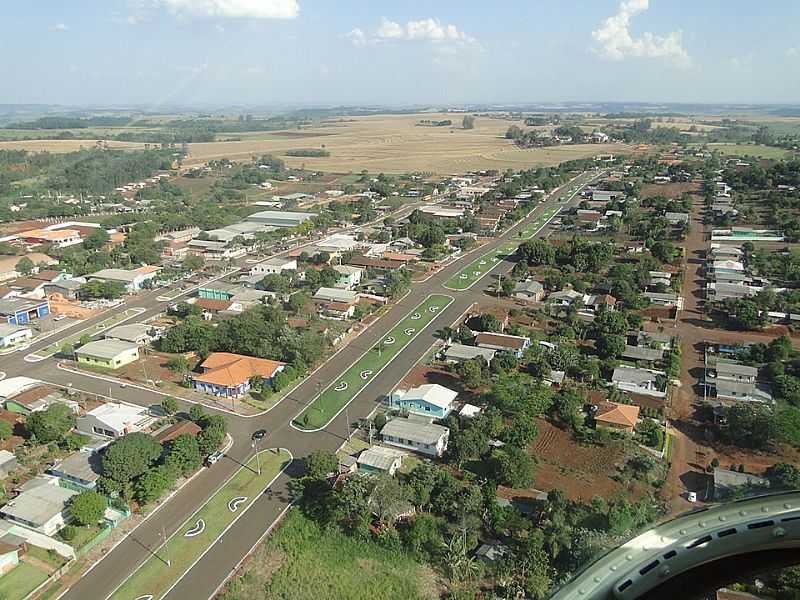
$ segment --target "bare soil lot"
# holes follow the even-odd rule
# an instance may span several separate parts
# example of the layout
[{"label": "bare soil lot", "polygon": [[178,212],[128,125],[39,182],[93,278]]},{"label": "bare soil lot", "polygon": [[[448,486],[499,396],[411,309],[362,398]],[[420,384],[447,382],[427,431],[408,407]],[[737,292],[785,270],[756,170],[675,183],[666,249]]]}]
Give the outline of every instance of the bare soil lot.
[{"label": "bare soil lot", "polygon": [[693,193],[697,194],[701,191],[701,187],[699,183],[689,182],[683,183],[651,184],[642,186],[640,195],[643,200],[655,196],[661,196],[673,199],[680,199],[686,193]]},{"label": "bare soil lot", "polygon": [[[405,172],[456,173],[477,169],[523,168],[541,165],[553,165],[568,160],[609,153],[619,154],[631,152],[631,147],[619,144],[593,144],[530,149],[520,149],[503,136],[511,122],[495,119],[477,118],[473,130],[461,130],[459,115],[385,115],[344,119],[297,131],[270,132],[266,135],[239,134],[241,141],[217,142],[190,144],[190,155],[185,164],[192,165],[219,158],[248,159],[253,156],[270,153],[280,156],[291,166],[310,168],[333,172],[356,172],[366,169],[372,172],[400,173]],[[302,146],[308,148],[324,148],[330,152],[329,157],[285,157],[285,151],[298,148],[298,135],[303,135]],[[422,119],[454,119],[454,127],[420,127],[415,124]]]}]

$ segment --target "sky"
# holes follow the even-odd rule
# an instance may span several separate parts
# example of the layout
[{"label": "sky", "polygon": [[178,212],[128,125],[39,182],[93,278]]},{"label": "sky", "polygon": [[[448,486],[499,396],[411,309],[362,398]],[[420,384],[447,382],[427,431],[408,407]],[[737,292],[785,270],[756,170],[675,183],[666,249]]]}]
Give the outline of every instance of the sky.
[{"label": "sky", "polygon": [[0,104],[25,103],[107,106],[142,106],[152,110],[169,106],[232,106],[433,105],[583,102],[800,103],[800,1],[770,0],[766,3],[738,0],[402,0],[34,0],[16,2],[0,2],[0,52]]}]

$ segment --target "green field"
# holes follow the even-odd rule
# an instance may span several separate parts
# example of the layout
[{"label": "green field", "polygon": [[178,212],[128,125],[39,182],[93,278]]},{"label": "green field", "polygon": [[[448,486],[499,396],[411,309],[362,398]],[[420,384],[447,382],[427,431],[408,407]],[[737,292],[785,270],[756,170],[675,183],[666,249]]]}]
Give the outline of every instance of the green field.
[{"label": "green field", "polygon": [[24,561],[24,557],[20,562],[18,566],[8,573],[0,578],[0,598],[7,600],[21,600],[47,579],[49,575],[43,570]]},{"label": "green field", "polygon": [[77,344],[81,338],[85,335],[93,336],[136,316],[144,312],[144,308],[137,308],[133,309],[128,309],[116,313],[112,316],[90,327],[74,333],[30,354],[34,359],[43,360],[55,354],[66,344]]},{"label": "green field", "polygon": [[455,290],[463,290],[468,289],[484,276],[499,262],[503,259],[513,254],[517,248],[517,244],[511,242],[502,244],[496,248],[484,254],[465,267],[446,282],[443,287]]},{"label": "green field", "polygon": [[333,528],[325,529],[302,515],[299,509],[293,509],[267,543],[257,549],[244,572],[229,584],[218,600],[239,600],[252,599],[275,600],[341,599],[352,600],[433,600],[439,597],[440,587],[432,570],[414,561],[407,553],[391,549],[369,538],[358,538]]},{"label": "green field", "polygon": [[[265,450],[260,453],[261,461],[261,475],[257,474],[255,457],[243,467],[171,536],[165,544],[155,550],[157,556],[151,556],[109,597],[114,600],[134,600],[145,595],[161,598],[210,547],[229,525],[251,505],[292,458],[286,450],[277,454],[272,450]],[[205,524],[205,529],[196,536],[186,537],[186,533],[194,529],[201,519]],[[245,496],[245,500],[233,513],[229,508],[229,501]],[[168,567],[165,561],[171,562]]]},{"label": "green field", "polygon": [[708,144],[709,150],[718,151],[720,154],[728,156],[735,156],[750,157],[768,159],[780,159],[785,157],[791,153],[786,149],[769,146],[752,144]]},{"label": "green field", "polygon": [[339,413],[359,392],[365,388],[374,377],[402,351],[405,346],[429,324],[448,306],[453,302],[453,297],[442,295],[430,295],[390,331],[381,341],[380,345],[367,351],[338,378],[316,397],[292,422],[295,427],[302,430],[316,430],[323,427]]},{"label": "green field", "polygon": [[537,215],[535,220],[526,226],[519,232],[518,237],[521,239],[529,239],[536,235],[545,225],[549,219],[550,219],[562,209],[558,206],[550,206],[543,211],[542,213]]}]

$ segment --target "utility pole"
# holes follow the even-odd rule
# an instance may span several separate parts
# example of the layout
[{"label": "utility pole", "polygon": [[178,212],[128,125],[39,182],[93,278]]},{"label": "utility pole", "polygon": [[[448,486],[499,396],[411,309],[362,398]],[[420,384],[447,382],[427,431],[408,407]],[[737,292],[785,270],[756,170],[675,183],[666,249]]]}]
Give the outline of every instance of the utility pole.
[{"label": "utility pole", "polygon": [[257,472],[260,477],[261,474],[260,457],[258,449],[258,440],[254,438],[251,445],[254,448],[257,465]]}]

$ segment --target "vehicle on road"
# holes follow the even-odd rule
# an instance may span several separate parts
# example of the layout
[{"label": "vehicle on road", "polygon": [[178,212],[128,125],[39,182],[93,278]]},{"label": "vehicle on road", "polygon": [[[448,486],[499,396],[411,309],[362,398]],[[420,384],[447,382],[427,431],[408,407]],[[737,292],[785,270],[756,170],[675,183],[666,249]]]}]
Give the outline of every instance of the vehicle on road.
[{"label": "vehicle on road", "polygon": [[223,451],[218,451],[213,453],[207,457],[205,462],[207,467],[210,467],[217,463],[224,455]]},{"label": "vehicle on road", "polygon": [[255,431],[252,435],[252,439],[255,440],[259,441],[263,439],[267,435],[267,431],[264,429],[260,429]]},{"label": "vehicle on road", "polygon": [[62,314],[58,314],[60,315],[55,316],[53,320],[56,321],[60,321],[66,318],[67,318],[67,316]]},{"label": "vehicle on road", "polygon": [[121,387],[119,388],[125,388],[127,387],[127,383],[123,382],[120,382],[119,386]]}]

